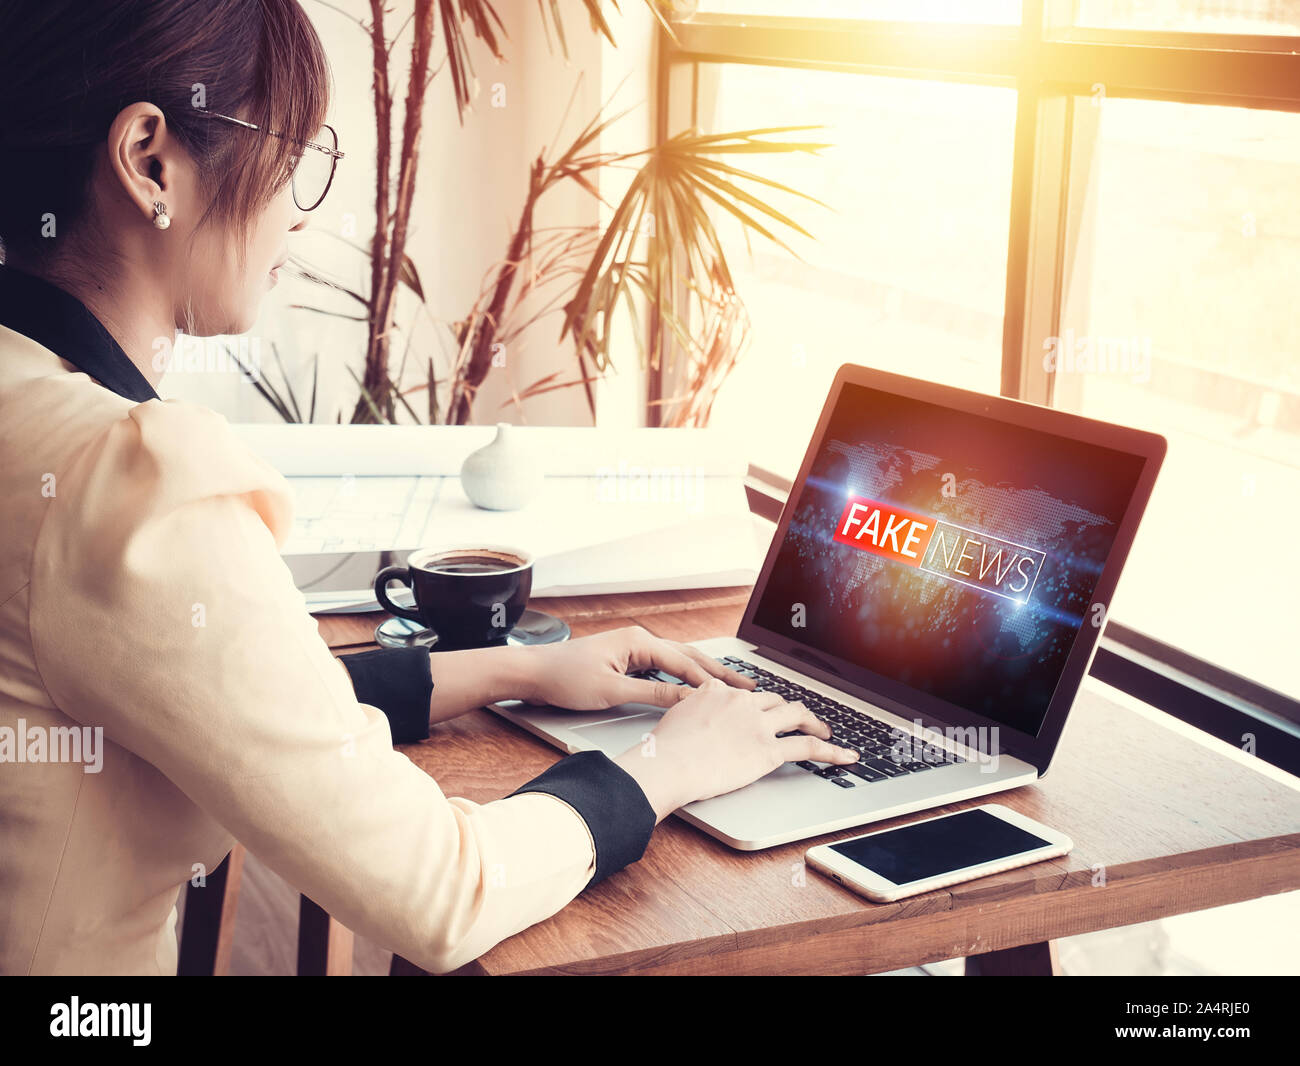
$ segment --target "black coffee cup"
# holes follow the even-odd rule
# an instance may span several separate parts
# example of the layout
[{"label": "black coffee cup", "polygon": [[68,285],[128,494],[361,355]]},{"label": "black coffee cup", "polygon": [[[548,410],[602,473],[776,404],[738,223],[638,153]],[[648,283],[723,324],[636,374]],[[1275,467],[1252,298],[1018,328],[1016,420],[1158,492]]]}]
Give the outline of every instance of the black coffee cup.
[{"label": "black coffee cup", "polygon": [[[532,554],[504,546],[466,546],[416,550],[409,555],[406,566],[387,566],[376,575],[374,586],[376,597],[383,608],[393,614],[424,625],[438,635],[434,650],[461,649],[502,645],[523,614],[531,592],[533,561]],[[397,580],[411,588],[415,599],[414,609],[393,603],[386,592],[389,581]]]}]

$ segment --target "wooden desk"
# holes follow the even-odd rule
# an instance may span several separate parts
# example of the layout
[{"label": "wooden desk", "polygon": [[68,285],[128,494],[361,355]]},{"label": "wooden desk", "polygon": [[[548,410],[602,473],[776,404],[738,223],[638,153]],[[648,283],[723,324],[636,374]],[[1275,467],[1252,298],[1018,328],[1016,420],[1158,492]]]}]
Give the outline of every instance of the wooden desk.
[{"label": "wooden desk", "polygon": [[[1300,888],[1300,793],[1224,758],[1105,698],[1094,684],[1080,694],[1052,769],[1040,782],[994,796],[996,800],[1068,833],[1076,843],[1071,856],[892,904],[873,904],[803,867],[802,856],[812,840],[754,853],[736,852],[671,816],[659,825],[643,859],[579,896],[557,915],[510,938],[458,973],[485,974],[863,974],[966,956],[968,974],[1052,973],[1053,939],[1217,906]],[[435,727],[430,739],[400,749],[437,780],[445,793],[483,802],[504,796],[557,761],[560,753],[483,709]],[[568,618],[576,636],[633,623],[672,640],[692,640],[736,632],[748,589],[545,601],[549,610]],[[337,923],[316,912],[317,941],[306,952],[312,972],[348,972],[350,943]],[[335,616],[319,620],[330,646],[351,651],[367,645],[379,616]],[[861,829],[818,837],[817,843],[847,838]],[[394,973],[422,972],[396,959]],[[915,814],[872,825],[881,828],[919,817]],[[938,808],[952,812],[987,799]]]}]

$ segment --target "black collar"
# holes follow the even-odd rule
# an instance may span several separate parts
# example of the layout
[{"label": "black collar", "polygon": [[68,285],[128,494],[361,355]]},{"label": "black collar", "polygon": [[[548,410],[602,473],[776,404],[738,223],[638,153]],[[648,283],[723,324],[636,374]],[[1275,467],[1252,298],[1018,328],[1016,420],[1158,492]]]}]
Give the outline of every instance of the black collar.
[{"label": "black collar", "polygon": [[21,333],[75,366],[118,395],[139,402],[160,398],[153,387],[108,331],[81,301],[53,283],[9,266],[0,265],[0,324]]}]

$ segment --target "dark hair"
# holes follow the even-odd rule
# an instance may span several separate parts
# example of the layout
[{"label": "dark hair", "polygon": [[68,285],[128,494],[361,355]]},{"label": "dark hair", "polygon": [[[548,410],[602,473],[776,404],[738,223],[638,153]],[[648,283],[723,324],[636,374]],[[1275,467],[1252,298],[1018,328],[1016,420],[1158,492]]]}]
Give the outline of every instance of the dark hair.
[{"label": "dark hair", "polygon": [[[45,264],[57,258],[61,247],[84,248],[97,235],[88,189],[95,158],[117,113],[137,101],[151,102],[163,112],[169,129],[191,154],[212,197],[195,228],[221,221],[241,230],[288,180],[296,140],[312,139],[324,121],[328,105],[330,73],[321,42],[297,0],[5,0],[0,6],[0,259],[13,252]],[[270,136],[207,117],[198,107],[247,120],[286,136]],[[42,218],[53,213],[58,237],[42,238]]]}]

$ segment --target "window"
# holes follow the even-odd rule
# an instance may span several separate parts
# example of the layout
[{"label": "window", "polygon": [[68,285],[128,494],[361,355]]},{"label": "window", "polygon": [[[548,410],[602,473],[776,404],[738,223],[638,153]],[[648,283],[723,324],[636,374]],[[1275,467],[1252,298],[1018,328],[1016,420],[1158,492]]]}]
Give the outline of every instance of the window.
[{"label": "window", "polygon": [[758,236],[744,246],[738,233],[728,258],[753,325],[750,346],[719,395],[710,424],[729,429],[748,446],[752,462],[787,478],[796,473],[835,371],[845,362],[862,362],[893,372],[930,377],[994,394],[999,388],[1015,93],[1003,88],[741,66],[711,66],[701,71],[700,115],[705,128],[721,131],[819,122],[829,127],[803,136],[835,144],[818,156],[776,156],[762,160],[761,173],[815,197],[833,210],[794,197],[781,200],[780,208],[817,238],[811,241],[793,234],[788,242],[800,259]]},{"label": "window", "polygon": [[[1150,659],[1155,646],[1175,687],[1204,683],[1224,712],[1226,738],[1254,708],[1300,725],[1300,671],[1293,667],[1291,607],[1300,597],[1288,534],[1300,509],[1300,325],[1293,289],[1300,274],[1300,0],[852,0],[807,0],[796,19],[776,0],[700,0],[700,13],[676,23],[677,44],[666,49],[658,101],[665,134],[693,124],[717,130],[821,121],[834,145],[814,167],[783,157],[772,175],[841,209],[829,223],[815,204],[779,204],[821,239],[796,245],[803,262],[731,232],[728,253],[753,324],[751,347],[716,399],[713,424],[750,429],[755,464],[787,477],[794,472],[834,367],[854,360],[1154,430],[1170,440],[1169,455],[1109,617],[1108,636]],[[1090,345],[1095,363],[1050,370],[1044,355]],[[1300,736],[1285,756],[1300,765]]]},{"label": "window", "polygon": [[1088,157],[1071,191],[1082,219],[1056,341],[1051,343],[1054,404],[1086,415],[1160,432],[1169,440],[1169,452],[1112,609],[1117,619],[1271,687],[1300,697],[1300,673],[1293,664],[1294,606],[1300,599],[1300,570],[1285,563],[1300,494],[1300,324],[1294,292],[1300,273],[1300,114],[1136,100],[1105,100],[1097,110],[1095,129],[1077,149]]}]

